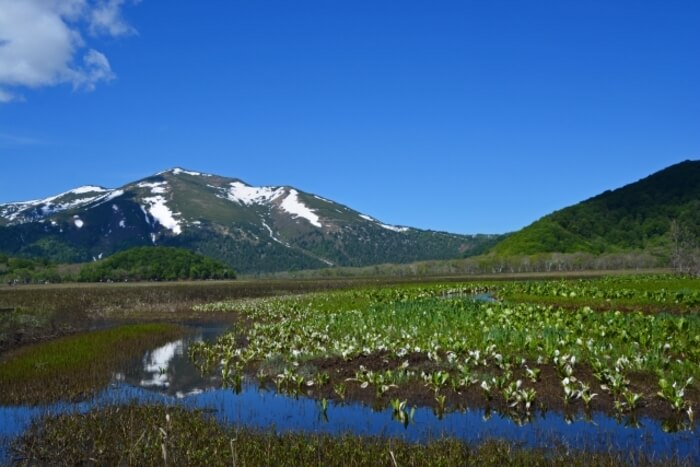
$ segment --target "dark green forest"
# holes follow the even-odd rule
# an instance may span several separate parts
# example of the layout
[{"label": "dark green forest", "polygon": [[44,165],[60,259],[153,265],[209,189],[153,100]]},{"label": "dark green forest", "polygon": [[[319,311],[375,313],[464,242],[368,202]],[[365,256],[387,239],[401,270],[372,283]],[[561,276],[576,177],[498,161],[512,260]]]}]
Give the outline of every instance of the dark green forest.
[{"label": "dark green forest", "polygon": [[235,272],[229,267],[218,261],[181,248],[152,246],[154,247],[139,247],[118,253],[105,259],[83,266],[78,277],[78,281],[89,282],[120,281],[164,281],[214,279],[235,279]]},{"label": "dark green forest", "polygon": [[511,235],[493,248],[492,253],[503,256],[528,255],[543,253],[574,253],[579,252],[596,254],[635,251],[657,252],[669,256],[672,248],[671,225],[675,222],[689,232],[700,232],[700,161],[686,161],[665,169],[639,181],[613,191],[608,191],[573,206],[557,211],[538,220],[529,226]]}]

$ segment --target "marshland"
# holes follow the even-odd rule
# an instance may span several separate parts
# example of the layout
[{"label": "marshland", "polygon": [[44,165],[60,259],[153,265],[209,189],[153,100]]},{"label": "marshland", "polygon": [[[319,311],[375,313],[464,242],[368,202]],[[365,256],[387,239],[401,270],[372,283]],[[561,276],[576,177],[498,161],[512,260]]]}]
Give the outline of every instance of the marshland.
[{"label": "marshland", "polygon": [[696,464],[700,459],[695,412],[700,401],[700,317],[700,280],[669,274],[515,280],[427,280],[402,283],[392,280],[221,281],[156,284],[75,284],[0,288],[2,350],[0,365],[2,454],[5,462],[22,465],[42,463],[191,464],[207,459],[216,464],[276,464],[281,458],[292,464],[492,464],[590,464]]},{"label": "marshland", "polygon": [[700,1],[285,1],[0,0],[0,465],[191,466],[543,466],[700,466],[700,85]]}]

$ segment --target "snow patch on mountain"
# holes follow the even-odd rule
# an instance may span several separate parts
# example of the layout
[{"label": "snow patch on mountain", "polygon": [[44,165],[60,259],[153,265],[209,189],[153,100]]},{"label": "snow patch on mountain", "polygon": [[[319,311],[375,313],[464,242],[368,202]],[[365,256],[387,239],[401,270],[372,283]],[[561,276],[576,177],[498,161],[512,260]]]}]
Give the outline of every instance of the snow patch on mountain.
[{"label": "snow patch on mountain", "polygon": [[44,204],[49,204],[52,202],[61,198],[73,195],[78,195],[90,193],[103,193],[111,190],[96,186],[82,186],[77,188],[69,190],[53,196],[42,199],[38,199],[20,202],[10,203],[8,205],[23,206],[36,206]]},{"label": "snow patch on mountain", "polygon": [[280,206],[283,210],[291,214],[296,217],[300,217],[306,219],[313,225],[320,228],[322,225],[319,220],[319,216],[311,209],[304,204],[299,198],[299,194],[295,189],[291,189],[288,194],[282,202]]},{"label": "snow patch on mountain", "polygon": [[66,193],[79,194],[81,194],[99,192],[106,192],[110,190],[97,186],[81,186]]},{"label": "snow patch on mountain", "polygon": [[266,204],[279,197],[284,194],[284,188],[268,187],[258,187],[250,186],[240,182],[232,182],[228,191],[227,194],[229,200],[245,205],[260,204]]},{"label": "snow patch on mountain", "polygon": [[75,216],[74,217],[74,223],[77,228],[80,229],[84,226],[84,221],[82,221],[77,215]]},{"label": "snow patch on mountain", "polygon": [[143,212],[146,222],[146,223],[150,225],[151,224],[151,220],[149,217],[148,211],[147,211],[145,206],[141,205],[140,207],[142,212]]},{"label": "snow patch on mountain", "polygon": [[94,201],[95,198],[90,197],[88,198],[80,198],[69,202],[59,203],[53,204],[55,203],[50,202],[42,206],[41,207],[41,216],[44,217],[51,215],[55,213],[71,209],[76,208]]},{"label": "snow patch on mountain", "polygon": [[167,200],[162,196],[158,195],[156,196],[144,198],[143,201],[148,204],[148,207],[144,208],[144,212],[147,210],[150,215],[160,224],[164,227],[172,231],[175,235],[179,235],[182,231],[180,223],[174,216],[180,213],[173,213],[167,205]]},{"label": "snow patch on mountain", "polygon": [[185,170],[183,169],[178,167],[171,170],[171,171],[174,175],[185,174],[193,176],[201,176],[210,177],[213,175],[209,174]]},{"label": "snow patch on mountain", "polygon": [[270,236],[274,241],[283,245],[287,247],[291,246],[287,243],[282,241],[274,235],[274,233],[271,227],[263,220],[262,219],[262,224],[268,231]]},{"label": "snow patch on mountain", "polygon": [[[124,190],[116,189],[118,190],[113,190],[106,194],[96,198],[91,202],[95,203],[90,207],[96,207],[101,205],[112,201],[117,198],[125,194]],[[114,204],[113,207],[114,210]]]},{"label": "snow patch on mountain", "polygon": [[[82,186],[44,199],[25,202],[19,204],[33,204],[31,205],[51,204],[57,200],[74,195],[81,195],[91,193],[104,193],[110,191],[101,187],[95,186]],[[87,197],[64,203],[65,205],[76,204],[83,204],[99,197],[99,196],[95,196]]]},{"label": "snow patch on mountain", "polygon": [[137,186],[141,188],[149,188],[152,194],[162,194],[166,193],[167,182],[163,181],[161,182],[155,182],[151,183],[147,182],[140,182]]},{"label": "snow patch on mountain", "polygon": [[393,231],[402,233],[407,231],[410,229],[406,227],[404,227],[385,224],[384,224],[377,222],[379,226],[385,229]]},{"label": "snow patch on mountain", "polygon": [[360,214],[359,217],[368,221],[375,223],[379,226],[385,229],[401,233],[405,232],[410,229],[406,227],[390,225],[382,223],[376,219],[364,214]]},{"label": "snow patch on mountain", "polygon": [[179,175],[184,174],[193,176],[212,177],[212,174],[202,173],[193,171],[189,171],[184,169],[180,167],[177,167],[170,169],[159,172],[154,175],[158,176],[170,173],[174,175]]},{"label": "snow patch on mountain", "polygon": [[[96,186],[82,186],[47,198],[35,200],[0,205],[0,216],[11,222],[30,222],[42,219],[55,214],[65,211],[78,208],[92,204],[98,205],[122,195],[124,192],[120,190],[110,190]],[[92,196],[82,196],[74,199],[74,196],[92,194]]]},{"label": "snow patch on mountain", "polygon": [[158,182],[142,182],[138,183],[137,187],[150,190],[152,196],[143,198],[143,202],[148,206],[140,206],[143,211],[147,222],[150,223],[149,215],[158,223],[167,229],[172,231],[175,235],[179,235],[182,231],[181,222],[174,216],[181,213],[173,213],[171,209],[167,206],[167,199],[163,196],[168,190],[168,185],[166,181]]}]

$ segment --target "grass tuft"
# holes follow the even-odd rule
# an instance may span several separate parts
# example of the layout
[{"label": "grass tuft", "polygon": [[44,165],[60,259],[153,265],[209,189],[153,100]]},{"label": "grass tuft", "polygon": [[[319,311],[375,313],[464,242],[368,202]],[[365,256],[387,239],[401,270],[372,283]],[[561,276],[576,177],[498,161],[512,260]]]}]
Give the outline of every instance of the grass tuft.
[{"label": "grass tuft", "polygon": [[665,465],[691,466],[691,461],[676,458],[656,459],[634,452],[617,452],[611,449],[604,452],[570,450],[563,446],[546,449],[528,449],[516,444],[495,440],[472,445],[453,439],[440,439],[424,444],[409,443],[401,440],[378,437],[345,436],[264,432],[237,428],[225,428],[200,411],[188,411],[180,407],[127,405],[104,408],[84,414],[61,415],[47,418],[33,425],[12,447],[13,464],[18,465],[169,465],[246,466],[269,465],[302,466],[428,465],[433,466],[492,466],[515,465],[548,466],[565,465],[576,466]]}]

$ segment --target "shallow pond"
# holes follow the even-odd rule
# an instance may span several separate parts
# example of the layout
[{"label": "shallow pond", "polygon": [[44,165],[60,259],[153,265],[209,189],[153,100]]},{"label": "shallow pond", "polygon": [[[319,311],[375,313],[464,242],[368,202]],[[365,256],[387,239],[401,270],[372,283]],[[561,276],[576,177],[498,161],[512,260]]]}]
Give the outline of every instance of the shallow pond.
[{"label": "shallow pond", "polygon": [[194,326],[190,337],[170,343],[146,353],[140,361],[116,374],[111,385],[89,401],[74,404],[62,403],[37,407],[0,406],[0,437],[9,440],[21,434],[35,418],[51,413],[70,411],[86,411],[98,406],[135,400],[145,403],[183,404],[188,407],[206,409],[223,423],[282,431],[297,430],[312,432],[394,436],[413,441],[425,441],[447,435],[472,442],[492,438],[510,439],[532,447],[549,447],[556,443],[570,447],[607,450],[611,448],[623,451],[644,451],[657,457],[675,454],[692,459],[694,463],[700,464],[700,438],[697,431],[665,432],[661,422],[643,418],[633,424],[628,420],[618,421],[601,413],[594,413],[587,421],[582,414],[572,419],[556,412],[538,413],[527,423],[521,424],[504,416],[479,409],[448,413],[440,419],[428,408],[417,409],[411,422],[406,425],[393,419],[391,407],[377,411],[364,405],[352,403],[338,404],[331,402],[324,414],[318,401],[304,397],[299,398],[278,394],[271,388],[261,388],[253,381],[245,381],[239,394],[227,389],[221,389],[219,380],[214,377],[202,377],[187,356],[188,346],[194,341],[213,340],[225,330],[222,326]]}]

